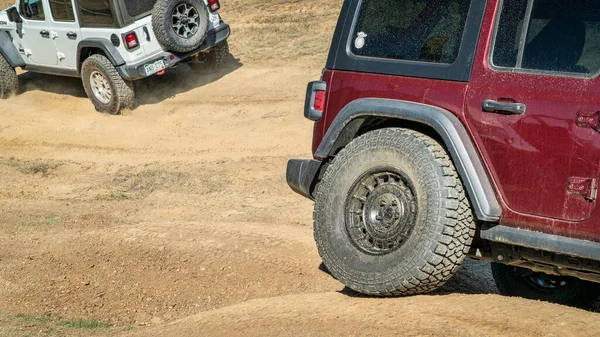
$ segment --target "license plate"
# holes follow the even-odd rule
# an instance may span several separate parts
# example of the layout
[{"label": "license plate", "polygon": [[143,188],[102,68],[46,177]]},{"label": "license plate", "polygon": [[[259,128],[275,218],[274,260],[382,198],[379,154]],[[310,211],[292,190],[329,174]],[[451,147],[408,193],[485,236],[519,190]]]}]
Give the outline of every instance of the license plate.
[{"label": "license plate", "polygon": [[145,68],[146,75],[151,75],[165,69],[165,65],[163,60],[157,60],[159,61],[152,62],[144,65],[144,70]]}]

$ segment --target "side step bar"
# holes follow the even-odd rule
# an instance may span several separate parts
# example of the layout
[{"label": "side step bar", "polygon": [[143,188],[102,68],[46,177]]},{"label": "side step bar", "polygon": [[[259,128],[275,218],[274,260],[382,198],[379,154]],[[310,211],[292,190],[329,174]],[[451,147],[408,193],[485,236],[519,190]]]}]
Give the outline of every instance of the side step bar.
[{"label": "side step bar", "polygon": [[515,228],[501,225],[497,225],[487,228],[482,228],[480,234],[482,239],[505,244],[524,247],[576,257],[600,261],[600,243],[589,241],[570,238]]}]

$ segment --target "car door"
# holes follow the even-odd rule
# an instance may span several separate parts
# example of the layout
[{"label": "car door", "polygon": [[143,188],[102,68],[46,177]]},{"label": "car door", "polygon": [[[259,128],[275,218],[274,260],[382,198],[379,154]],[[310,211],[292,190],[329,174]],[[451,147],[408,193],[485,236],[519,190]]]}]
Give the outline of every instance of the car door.
[{"label": "car door", "polygon": [[23,20],[22,25],[18,32],[17,36],[14,37],[18,43],[19,50],[27,59],[28,65],[51,66],[57,66],[58,60],[54,43],[51,33],[49,10],[47,6],[46,0],[21,0],[19,8],[20,14]]},{"label": "car door", "polygon": [[57,52],[57,56],[60,66],[66,68],[73,70],[77,69],[77,50],[81,35],[79,25],[76,14],[74,10],[74,5],[73,0],[48,0],[51,12],[52,24],[51,22],[52,34],[57,37],[54,40]]},{"label": "car door", "polygon": [[467,120],[505,204],[513,213],[512,220],[523,222],[519,215],[525,215],[577,222],[590,218],[595,208],[600,158],[600,144],[598,116],[600,109],[600,81],[597,76],[600,71],[600,12],[595,1],[579,0],[517,0],[513,1],[500,1],[500,14],[495,23],[494,38],[485,63],[476,63],[467,93],[466,106]]}]

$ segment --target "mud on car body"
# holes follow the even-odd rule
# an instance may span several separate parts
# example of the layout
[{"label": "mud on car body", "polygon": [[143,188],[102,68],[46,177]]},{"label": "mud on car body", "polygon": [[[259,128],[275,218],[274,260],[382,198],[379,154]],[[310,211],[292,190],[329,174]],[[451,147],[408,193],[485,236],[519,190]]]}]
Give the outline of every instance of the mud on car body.
[{"label": "mud on car body", "polygon": [[467,256],[492,261],[492,272],[502,294],[523,296],[585,307],[600,295],[600,214],[597,210],[597,188],[600,165],[600,95],[600,9],[595,1],[520,0],[516,1],[436,0],[345,0],[321,80],[308,84],[304,115],[314,122],[313,159],[289,161],[286,180],[293,190],[315,201],[314,232],[318,249],[329,272],[349,288],[371,295],[402,295],[432,292],[450,279]]},{"label": "mud on car body", "polygon": [[0,13],[0,98],[7,98],[16,93],[18,84],[15,68],[20,67],[29,71],[61,76],[81,77],[86,93],[99,112],[118,113],[123,109],[133,106],[135,102],[133,81],[156,74],[161,74],[167,69],[184,62],[190,64],[193,69],[212,70],[219,68],[226,62],[229,51],[227,40],[230,33],[230,27],[223,22],[218,12],[220,5],[219,0],[115,0],[18,0],[14,6]]}]

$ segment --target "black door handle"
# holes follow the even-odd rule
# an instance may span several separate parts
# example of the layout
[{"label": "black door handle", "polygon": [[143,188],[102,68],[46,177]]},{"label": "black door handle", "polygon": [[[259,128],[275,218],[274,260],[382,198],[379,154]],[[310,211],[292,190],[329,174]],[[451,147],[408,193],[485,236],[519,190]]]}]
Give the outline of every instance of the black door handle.
[{"label": "black door handle", "polygon": [[500,102],[492,100],[485,100],[483,103],[483,111],[488,112],[496,113],[513,114],[524,114],[526,111],[526,105],[522,103],[504,102]]},{"label": "black door handle", "polygon": [[75,39],[77,38],[77,34],[73,32],[69,32],[66,34],[69,39]]},{"label": "black door handle", "polygon": [[40,33],[41,36],[44,37],[49,38],[50,36],[50,32],[46,30],[42,30]]}]

